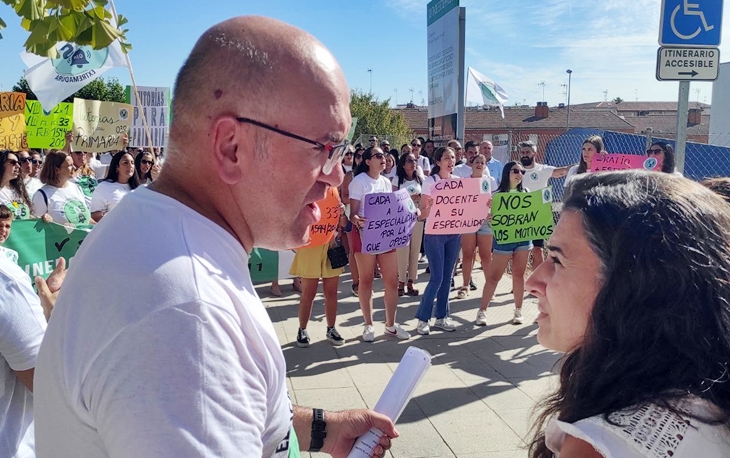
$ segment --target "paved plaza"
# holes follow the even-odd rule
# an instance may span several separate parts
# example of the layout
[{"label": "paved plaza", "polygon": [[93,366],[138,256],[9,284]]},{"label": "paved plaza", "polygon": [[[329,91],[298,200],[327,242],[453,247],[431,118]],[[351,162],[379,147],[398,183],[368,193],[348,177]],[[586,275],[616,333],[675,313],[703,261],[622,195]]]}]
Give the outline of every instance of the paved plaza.
[{"label": "paved plaza", "polygon": [[[414,336],[408,341],[399,341],[383,335],[384,308],[381,280],[375,280],[374,309],[376,341],[365,344],[361,339],[363,319],[356,298],[350,292],[351,281],[348,274],[341,276],[337,327],[347,343],[340,347],[333,347],[325,338],[324,306],[321,289],[315,300],[312,320],[308,326],[311,342],[309,349],[296,346],[298,294],[292,291],[290,279],[282,281],[283,298],[271,297],[268,285],[260,285],[257,289],[269,311],[286,359],[288,372],[287,382],[294,402],[298,405],[336,410],[352,408],[373,408],[405,351],[410,345],[426,350],[433,356],[432,366],[396,425],[402,436],[396,440],[388,456],[398,458],[447,457],[466,458],[526,457],[525,439],[528,435],[533,406],[557,382],[553,372],[559,355],[540,346],[535,337],[537,329],[533,322],[537,314],[535,299],[526,298],[523,306],[525,325],[511,325],[513,310],[510,276],[504,275],[495,299],[488,311],[488,327],[478,327],[473,325],[484,282],[482,271],[476,268],[473,277],[479,289],[463,300],[455,300],[456,290],[451,293],[452,318],[458,326],[455,332],[448,333],[435,330],[428,336],[420,336],[415,332],[416,320],[414,316],[420,297],[400,296],[397,320]],[[422,294],[429,276],[424,271],[426,264],[420,264],[418,288]],[[318,458],[326,455],[312,453],[311,458]]]}]

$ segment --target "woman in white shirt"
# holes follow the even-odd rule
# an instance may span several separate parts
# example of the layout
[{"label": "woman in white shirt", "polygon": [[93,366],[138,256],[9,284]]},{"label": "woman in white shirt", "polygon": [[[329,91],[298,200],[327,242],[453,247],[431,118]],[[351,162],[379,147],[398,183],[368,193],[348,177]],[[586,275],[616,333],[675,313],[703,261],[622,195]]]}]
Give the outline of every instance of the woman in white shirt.
[{"label": "woman in white shirt", "polygon": [[135,168],[134,160],[130,154],[124,151],[120,151],[114,155],[108,169],[106,178],[98,184],[92,197],[90,206],[91,216],[95,222],[99,222],[105,214],[112,210],[122,199],[127,194],[138,187],[139,183]]},{"label": "woman in white shirt", "polygon": [[361,233],[367,222],[364,216],[364,204],[366,196],[373,193],[393,193],[391,182],[381,174],[386,164],[386,155],[379,147],[370,147],[363,152],[362,159],[355,172],[355,176],[348,186],[351,211],[350,219],[353,225],[351,249],[355,254],[359,275],[359,291],[358,296],[365,323],[363,338],[364,342],[372,342],[374,338],[374,331],[372,318],[372,288],[376,263],[380,265],[385,291],[384,297],[386,316],[385,335],[401,339],[408,339],[411,335],[395,322],[398,299],[397,284],[398,280],[396,251],[392,250],[377,254],[368,254],[363,252]]},{"label": "woman in white shirt", "polygon": [[84,226],[93,224],[83,191],[77,184],[71,181],[75,170],[71,156],[62,151],[52,150],[46,156],[40,174],[40,179],[45,185],[33,195],[33,214],[38,217],[42,217],[44,221],[74,226]]},{"label": "woman in white shirt", "polygon": [[[407,294],[411,296],[419,296],[419,291],[413,286],[417,279],[418,262],[423,235],[424,221],[417,221],[414,226],[408,246],[397,249],[398,271],[399,282],[398,287],[398,292],[400,296]],[[419,208],[423,182],[425,178],[421,174],[417,165],[417,159],[414,154],[409,152],[400,156],[396,170],[396,175],[392,180],[393,190],[406,189],[417,208]],[[407,293],[406,290],[406,275],[407,277]]]},{"label": "woman in white shirt", "polygon": [[147,185],[152,183],[159,175],[160,165],[155,163],[154,155],[150,152],[142,152],[137,154],[134,161],[135,171],[138,179],[139,185]]},{"label": "woman in white shirt", "polygon": [[388,151],[385,151],[386,165],[385,169],[382,174],[382,175],[391,180],[396,176],[397,167],[396,166],[398,159],[397,150],[392,150]]},{"label": "woman in white shirt", "polygon": [[4,151],[0,156],[0,205],[4,205],[9,208],[14,215],[14,219],[27,219],[31,217],[33,206],[31,200],[28,195],[21,172],[21,167],[18,155],[9,151]]},{"label": "woman in white shirt", "polygon": [[590,173],[592,166],[592,159],[597,154],[607,154],[605,150],[603,139],[597,135],[592,135],[585,140],[582,145],[580,160],[578,164],[573,166],[569,169],[564,183],[564,187],[567,187],[572,180],[574,176],[585,173]]},{"label": "woman in white shirt", "polygon": [[562,215],[551,237],[549,247],[550,256],[526,282],[527,290],[538,298],[538,342],[545,347],[563,353],[557,390],[543,401],[530,448],[530,458],[587,458],[692,457],[717,458],[730,456],[730,206],[711,191],[690,180],[648,171],[625,171],[577,176],[565,196]]}]

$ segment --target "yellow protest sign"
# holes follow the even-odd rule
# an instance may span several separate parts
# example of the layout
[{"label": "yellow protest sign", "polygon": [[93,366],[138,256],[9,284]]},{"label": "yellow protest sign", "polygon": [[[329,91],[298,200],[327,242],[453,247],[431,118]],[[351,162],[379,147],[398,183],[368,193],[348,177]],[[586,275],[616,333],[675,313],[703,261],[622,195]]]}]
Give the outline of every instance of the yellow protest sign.
[{"label": "yellow protest sign", "polygon": [[14,92],[0,92],[0,150],[20,151],[28,148],[27,141],[25,119],[25,108],[26,94]]},{"label": "yellow protest sign", "polygon": [[131,105],[123,103],[106,102],[74,98],[73,125],[74,139],[73,146],[73,151],[96,152],[101,152],[119,150],[123,148],[122,137],[129,132],[132,119],[131,115],[132,109]]}]

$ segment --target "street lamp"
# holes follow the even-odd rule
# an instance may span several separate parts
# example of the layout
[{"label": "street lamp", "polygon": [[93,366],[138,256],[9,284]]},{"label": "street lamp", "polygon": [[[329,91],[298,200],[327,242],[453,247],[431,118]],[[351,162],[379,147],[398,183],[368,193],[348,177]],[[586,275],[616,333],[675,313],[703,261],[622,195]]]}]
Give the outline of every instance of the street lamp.
[{"label": "street lamp", "polygon": [[567,109],[567,123],[566,130],[568,130],[570,125],[570,103],[571,85],[571,81],[572,71],[573,70],[569,69],[565,71],[569,76],[568,88]]},{"label": "street lamp", "polygon": [[372,95],[372,69],[368,69],[367,72],[369,73],[370,79],[370,89],[369,94]]}]

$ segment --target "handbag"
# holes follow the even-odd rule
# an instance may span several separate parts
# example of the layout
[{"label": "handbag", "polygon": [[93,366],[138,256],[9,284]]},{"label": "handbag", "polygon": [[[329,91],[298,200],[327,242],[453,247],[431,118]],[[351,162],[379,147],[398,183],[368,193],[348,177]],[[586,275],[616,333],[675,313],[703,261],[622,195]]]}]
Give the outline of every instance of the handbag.
[{"label": "handbag", "polygon": [[346,266],[349,262],[347,254],[339,239],[335,237],[331,243],[327,252],[327,256],[329,260],[330,264],[333,269],[337,269]]}]

